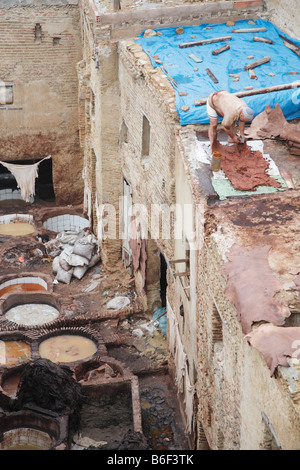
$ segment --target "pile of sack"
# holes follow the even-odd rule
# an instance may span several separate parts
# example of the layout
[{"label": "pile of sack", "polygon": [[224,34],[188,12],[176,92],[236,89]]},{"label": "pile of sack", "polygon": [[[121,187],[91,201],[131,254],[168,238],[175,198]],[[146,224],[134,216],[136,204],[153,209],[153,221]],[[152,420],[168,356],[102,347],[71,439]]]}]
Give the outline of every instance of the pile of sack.
[{"label": "pile of sack", "polygon": [[89,269],[94,266],[100,261],[100,257],[98,244],[94,234],[84,231],[74,232],[76,231],[65,231],[58,234],[55,240],[52,240],[46,244],[46,248],[49,255],[54,257],[52,268],[55,275],[55,281],[70,284],[72,277],[80,280]]}]

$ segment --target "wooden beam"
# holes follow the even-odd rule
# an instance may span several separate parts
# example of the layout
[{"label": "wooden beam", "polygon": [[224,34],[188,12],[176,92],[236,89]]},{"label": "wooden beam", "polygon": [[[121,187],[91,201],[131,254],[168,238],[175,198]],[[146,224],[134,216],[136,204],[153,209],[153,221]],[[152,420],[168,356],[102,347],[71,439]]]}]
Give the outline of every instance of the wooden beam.
[{"label": "wooden beam", "polygon": [[208,39],[197,41],[185,43],[178,44],[180,48],[185,48],[197,46],[210,44],[220,42],[231,40],[232,40],[232,36],[223,36],[225,37],[221,37]]},{"label": "wooden beam", "polygon": [[263,32],[267,31],[267,28],[263,27],[259,28],[252,28],[242,29],[238,29],[232,30],[232,33],[248,33]]},{"label": "wooden beam", "polygon": [[274,44],[274,42],[272,40],[265,38],[254,36],[253,39],[253,41],[258,42],[270,44]]},{"label": "wooden beam", "polygon": [[295,47],[300,50],[300,46],[299,46],[289,39],[279,34],[279,37],[282,38],[282,39]]},{"label": "wooden beam", "polygon": [[218,55],[230,49],[230,48],[229,44],[226,44],[226,45],[220,48],[213,51],[212,54],[214,55]]},{"label": "wooden beam", "polygon": [[244,67],[245,70],[253,69],[263,64],[270,62],[271,58],[272,57],[267,56],[255,62],[249,64]]},{"label": "wooden beam", "polygon": [[190,261],[187,259],[178,259],[176,260],[170,260],[169,263],[171,264],[176,263],[181,263]]},{"label": "wooden beam", "polygon": [[190,272],[184,272],[182,273],[174,273],[174,276],[177,277],[185,277],[190,275]]},{"label": "wooden beam", "polygon": [[[233,93],[233,95],[238,97],[240,98],[261,94],[268,93],[296,88],[300,87],[300,81],[294,83],[279,85],[269,87],[250,90],[238,92]],[[204,98],[204,99],[195,100],[194,102],[195,106],[199,106],[207,104],[206,103],[208,98]]]},{"label": "wooden beam", "polygon": [[214,83],[217,83],[215,84],[219,83],[218,79],[215,76],[208,67],[206,70],[206,71]]}]

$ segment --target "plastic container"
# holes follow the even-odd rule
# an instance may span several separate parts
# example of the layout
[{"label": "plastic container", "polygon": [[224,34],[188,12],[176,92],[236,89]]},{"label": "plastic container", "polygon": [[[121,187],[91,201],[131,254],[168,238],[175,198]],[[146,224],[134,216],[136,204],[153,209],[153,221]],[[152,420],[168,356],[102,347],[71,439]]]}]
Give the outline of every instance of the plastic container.
[{"label": "plastic container", "polygon": [[214,151],[212,156],[211,167],[212,171],[214,171],[216,172],[220,170],[221,164],[221,156],[219,152],[218,151]]}]

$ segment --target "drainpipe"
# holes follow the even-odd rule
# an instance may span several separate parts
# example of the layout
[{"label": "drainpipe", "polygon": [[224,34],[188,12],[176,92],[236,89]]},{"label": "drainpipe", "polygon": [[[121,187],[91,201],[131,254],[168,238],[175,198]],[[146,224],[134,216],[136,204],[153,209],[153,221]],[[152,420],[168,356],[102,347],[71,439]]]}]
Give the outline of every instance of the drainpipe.
[{"label": "drainpipe", "polygon": [[114,11],[115,10],[120,10],[121,8],[121,0],[113,0]]}]

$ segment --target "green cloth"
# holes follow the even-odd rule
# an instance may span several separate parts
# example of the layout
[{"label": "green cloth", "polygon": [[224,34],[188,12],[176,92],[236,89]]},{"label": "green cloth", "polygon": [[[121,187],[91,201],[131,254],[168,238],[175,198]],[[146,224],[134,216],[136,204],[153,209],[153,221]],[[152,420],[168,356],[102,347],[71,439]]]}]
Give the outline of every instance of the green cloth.
[{"label": "green cloth", "polygon": [[280,182],[282,186],[281,188],[277,188],[269,186],[259,186],[254,189],[255,190],[249,191],[235,190],[231,183],[228,179],[218,179],[212,178],[212,184],[215,190],[218,195],[220,200],[224,200],[229,197],[236,196],[250,196],[254,195],[263,194],[274,193],[278,191],[283,191],[287,186],[284,180],[281,176],[272,176],[275,180]]}]

